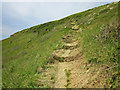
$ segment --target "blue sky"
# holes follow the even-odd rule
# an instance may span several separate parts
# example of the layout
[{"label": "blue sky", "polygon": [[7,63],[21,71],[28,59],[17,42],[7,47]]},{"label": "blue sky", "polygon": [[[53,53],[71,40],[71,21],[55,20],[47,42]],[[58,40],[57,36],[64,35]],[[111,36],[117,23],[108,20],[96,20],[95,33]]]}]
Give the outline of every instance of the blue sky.
[{"label": "blue sky", "polygon": [[8,37],[12,34],[16,32],[30,27],[36,25],[44,23],[50,21],[57,20],[70,15],[75,13],[79,12],[95,7],[108,3],[109,2],[2,2],[2,39],[4,39]]}]

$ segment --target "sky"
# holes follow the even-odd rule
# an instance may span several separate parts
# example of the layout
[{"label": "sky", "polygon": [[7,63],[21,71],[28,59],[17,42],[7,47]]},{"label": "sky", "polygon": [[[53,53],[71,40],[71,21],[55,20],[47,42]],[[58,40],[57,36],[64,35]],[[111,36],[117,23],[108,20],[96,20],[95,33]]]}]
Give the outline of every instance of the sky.
[{"label": "sky", "polygon": [[[0,14],[0,15],[2,18],[2,37],[0,39],[4,39],[9,37],[10,35],[14,33],[30,27],[47,22],[57,20],[62,18],[73,14],[76,13],[87,10],[94,7],[100,6],[111,2],[17,2],[11,1],[13,2],[9,2],[5,1],[7,2],[2,2],[2,14]],[[1,8],[1,4],[0,6]],[[0,23],[1,24],[1,21]],[[1,26],[0,27],[1,29]]]}]

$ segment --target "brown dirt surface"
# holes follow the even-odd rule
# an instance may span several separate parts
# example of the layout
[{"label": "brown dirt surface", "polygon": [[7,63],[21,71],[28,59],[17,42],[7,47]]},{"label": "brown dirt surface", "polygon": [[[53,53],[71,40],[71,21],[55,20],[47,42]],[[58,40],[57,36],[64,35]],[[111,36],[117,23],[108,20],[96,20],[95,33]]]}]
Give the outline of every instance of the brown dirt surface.
[{"label": "brown dirt surface", "polygon": [[73,49],[78,47],[79,46],[79,42],[77,41],[75,41],[71,43],[67,43],[63,42],[63,47],[66,49]]},{"label": "brown dirt surface", "polygon": [[106,84],[106,75],[104,75],[102,71],[103,71],[104,68],[100,68],[96,66],[96,68],[86,62],[85,61],[83,58],[79,58],[79,59],[73,61],[67,62],[59,62],[58,69],[58,71],[56,77],[57,78],[55,83],[54,86],[56,88],[65,88],[64,84],[65,86],[67,82],[66,79],[67,81],[66,77],[65,72],[64,70],[66,69],[71,71],[70,79],[70,83],[71,83],[69,86],[69,88],[106,88],[110,87]]},{"label": "brown dirt surface", "polygon": [[[54,76],[54,84],[48,84],[55,88],[67,88],[64,86],[68,84],[67,80],[69,77],[69,83],[68,88],[107,88],[111,87],[107,84],[107,75],[104,71],[104,67],[101,66],[97,64],[98,65],[88,63],[84,58],[82,51],[80,46],[71,50],[70,48],[66,49],[62,49],[54,51],[53,54],[52,54],[55,60],[54,65],[53,63],[53,68],[48,69],[45,74],[47,74],[47,80],[49,83],[51,79],[51,75]],[[66,41],[71,39],[75,39],[77,38],[73,38],[72,35],[68,34],[63,40],[63,43],[66,43]],[[72,46],[77,45],[78,41],[74,42],[70,42],[65,45],[69,46]],[[70,75],[71,76],[67,77],[65,70],[69,70],[70,71]],[[64,62],[59,62],[58,63],[59,59],[63,59]]]},{"label": "brown dirt surface", "polygon": [[68,49],[68,50],[63,49],[57,50],[53,53],[53,57],[57,59],[56,60],[58,59],[59,61],[60,58],[64,60],[62,61],[72,61],[77,55],[81,54],[80,49],[77,48],[73,50]]}]

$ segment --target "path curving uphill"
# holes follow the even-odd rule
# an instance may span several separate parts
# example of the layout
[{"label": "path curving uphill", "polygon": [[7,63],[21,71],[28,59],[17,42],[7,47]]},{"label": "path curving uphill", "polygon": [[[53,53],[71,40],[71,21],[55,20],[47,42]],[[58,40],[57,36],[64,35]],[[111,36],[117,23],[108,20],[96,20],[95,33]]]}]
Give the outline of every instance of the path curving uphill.
[{"label": "path curving uphill", "polygon": [[63,37],[63,45],[62,49],[57,50],[52,53],[52,56],[54,60],[58,62],[57,64],[57,68],[58,68],[56,76],[54,85],[52,86],[55,88],[99,88],[97,87],[103,88],[107,88],[109,87],[106,82],[106,75],[103,74],[104,67],[101,67],[90,64],[83,58],[83,53],[80,46],[80,41],[77,37],[73,36],[75,33],[80,31],[82,30],[77,29],[73,29],[71,34],[67,34],[67,35]]}]

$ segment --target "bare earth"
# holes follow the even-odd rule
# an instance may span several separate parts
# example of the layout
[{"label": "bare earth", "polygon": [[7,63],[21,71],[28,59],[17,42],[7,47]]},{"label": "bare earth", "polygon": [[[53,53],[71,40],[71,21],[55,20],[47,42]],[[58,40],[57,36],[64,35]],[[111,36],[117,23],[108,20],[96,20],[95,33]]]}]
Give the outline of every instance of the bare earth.
[{"label": "bare earth", "polygon": [[[96,65],[88,63],[84,58],[84,55],[82,51],[81,52],[81,48],[80,45],[77,45],[80,47],[75,47],[75,46],[80,43],[77,42],[81,42],[78,40],[73,42],[72,40],[71,42],[71,36],[72,38],[72,39],[76,39],[72,37],[72,35],[68,35],[64,38],[63,42],[63,46],[65,46],[68,48],[64,48],[54,51],[53,54],[53,59],[55,59],[55,63],[53,64],[54,68],[52,68],[52,71],[48,70],[47,72],[55,73],[52,75],[55,75],[55,81],[53,85],[52,86],[52,87],[57,88],[66,88],[65,85],[67,85],[67,77],[65,73],[65,69],[70,70],[71,75],[70,73],[69,80],[70,84],[69,84],[68,88],[107,88],[110,86],[106,84],[107,79],[107,75],[104,71],[104,67],[100,66],[101,65]],[[62,62],[59,62],[59,59],[62,59]],[[72,48],[70,47],[74,47],[75,48]],[[49,75],[51,74],[49,73],[48,73]]]},{"label": "bare earth", "polygon": [[[90,68],[90,64],[86,65],[88,64],[82,59],[82,58],[80,59],[69,62],[59,62],[58,68],[58,72],[56,76],[56,81],[54,85],[54,88],[65,88],[64,84],[65,86],[66,84],[66,78],[65,71],[63,70],[67,69],[71,71],[70,79],[70,83],[71,83],[69,87],[70,88],[105,88],[105,87],[107,88],[108,86],[105,81],[106,81],[106,77],[102,74],[102,70],[103,72],[104,68],[97,68],[97,65],[96,68],[92,67],[92,64]],[[87,71],[86,67],[88,66],[89,69]]]}]

